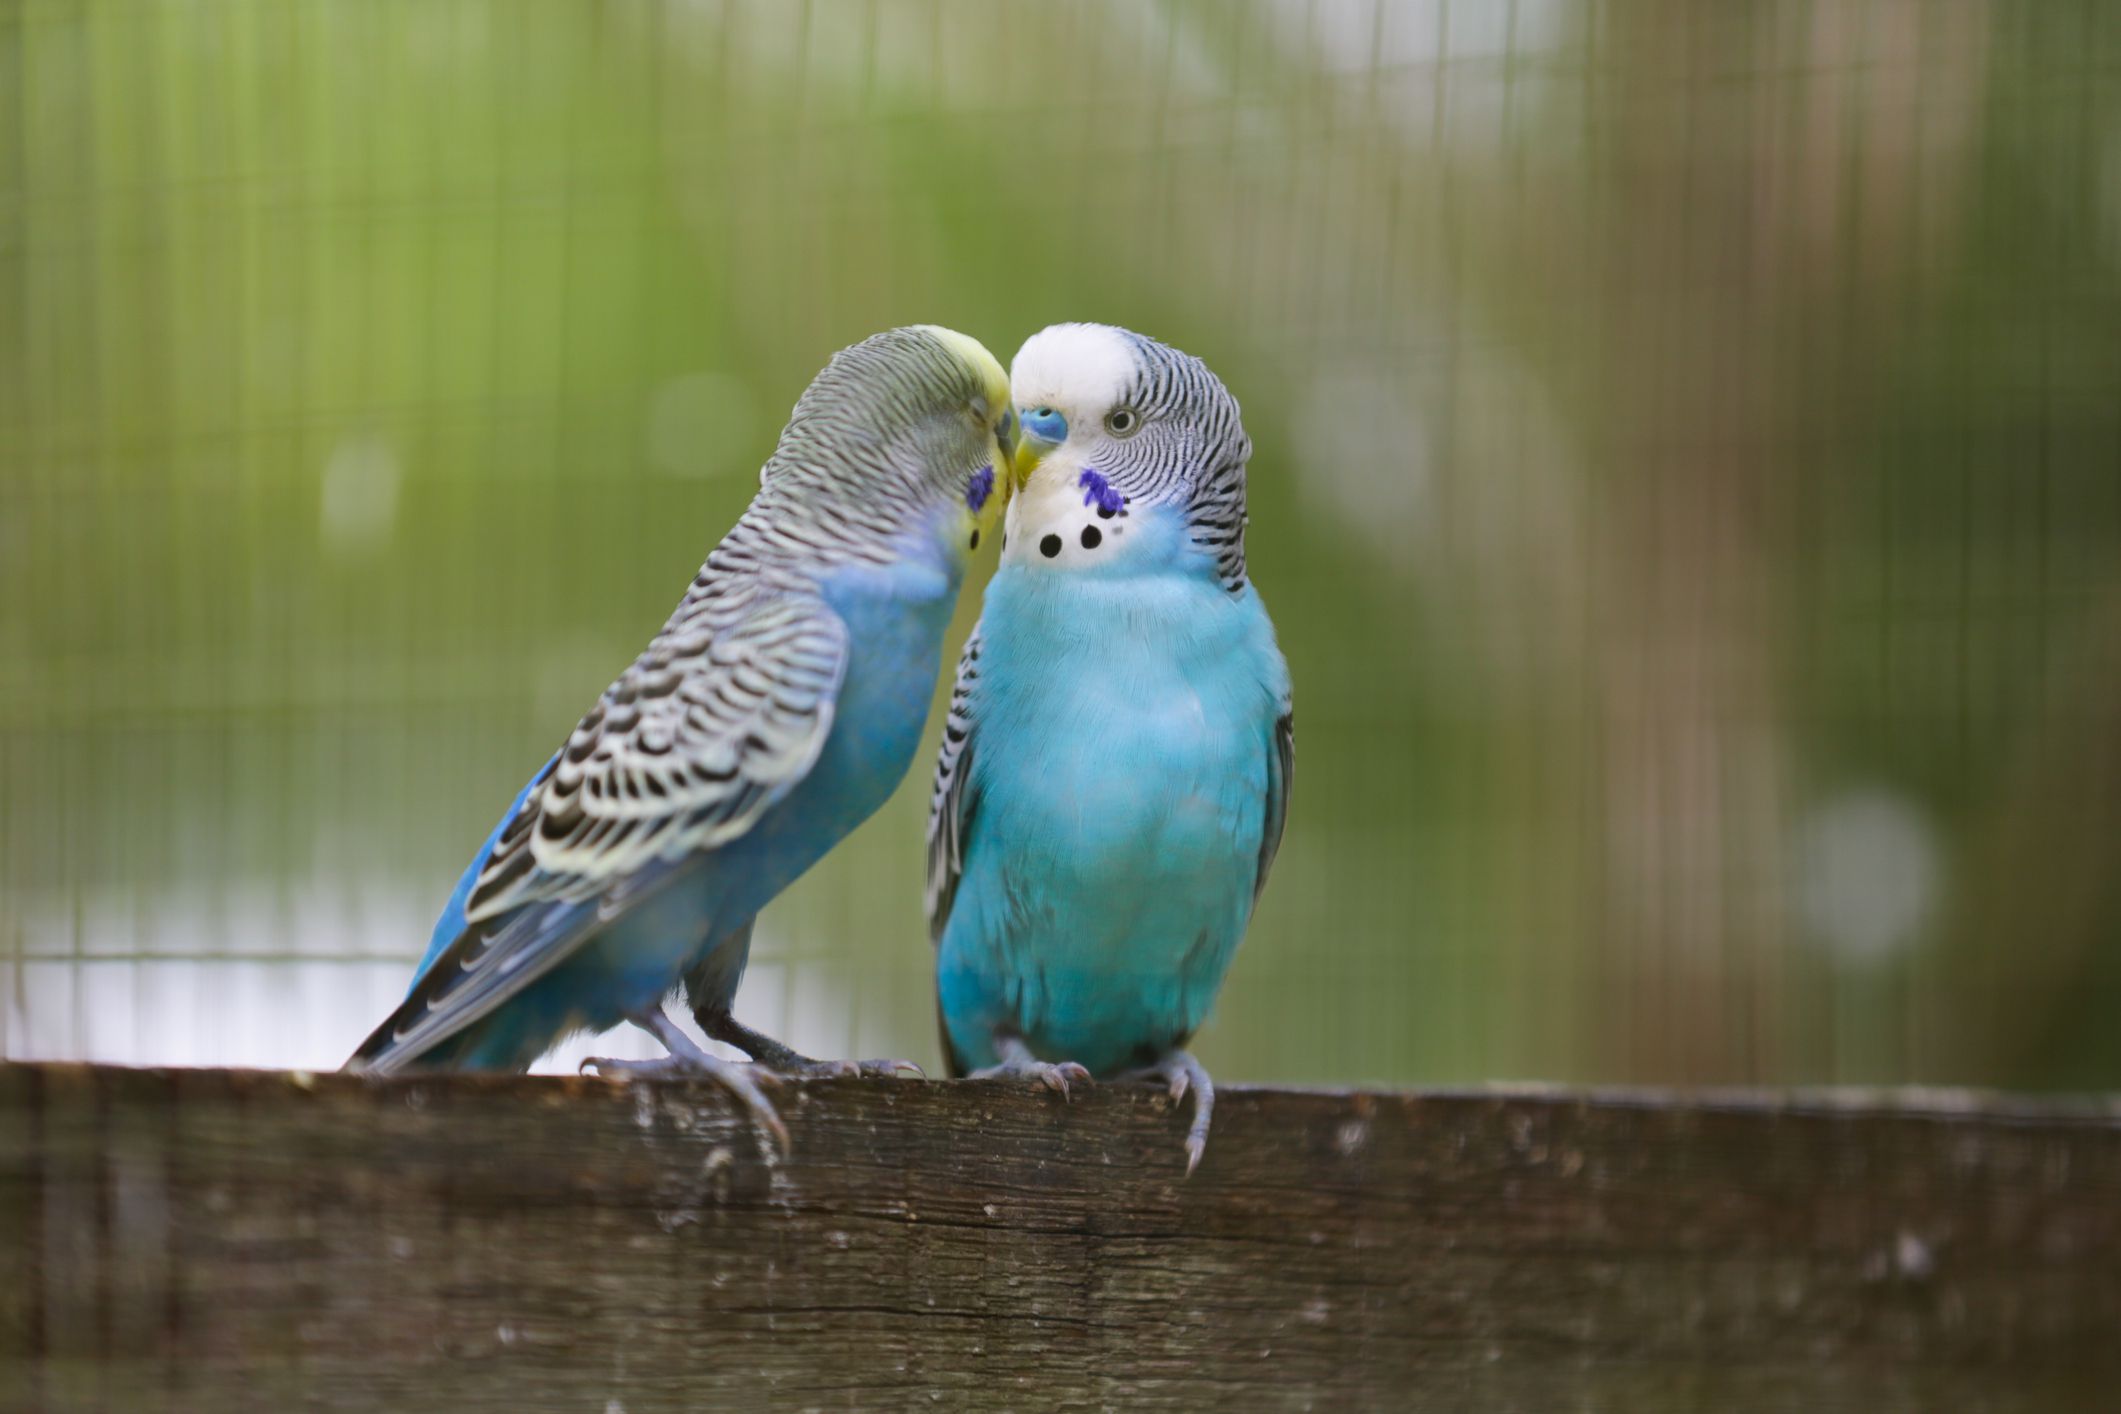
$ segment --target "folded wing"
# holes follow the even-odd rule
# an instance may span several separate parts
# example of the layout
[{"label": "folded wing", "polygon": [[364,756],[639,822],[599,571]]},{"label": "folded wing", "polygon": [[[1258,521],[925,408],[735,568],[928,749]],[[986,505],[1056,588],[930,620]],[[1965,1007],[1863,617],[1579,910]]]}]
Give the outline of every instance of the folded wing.
[{"label": "folded wing", "polygon": [[397,1012],[363,1043],[350,1065],[385,1074],[408,1065],[436,1045],[482,1019],[562,962],[590,936],[680,875],[703,854],[741,837],[813,767],[830,731],[850,645],[844,623],[814,595],[762,596],[718,624],[674,621],[581,720],[539,787],[528,794],[489,850],[465,906],[466,929],[424,973]]}]

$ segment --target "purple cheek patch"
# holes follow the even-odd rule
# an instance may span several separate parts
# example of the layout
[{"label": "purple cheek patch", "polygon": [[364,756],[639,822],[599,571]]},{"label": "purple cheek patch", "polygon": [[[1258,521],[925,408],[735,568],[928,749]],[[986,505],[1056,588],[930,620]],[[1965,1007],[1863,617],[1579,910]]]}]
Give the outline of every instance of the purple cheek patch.
[{"label": "purple cheek patch", "polygon": [[979,512],[990,498],[993,491],[995,476],[991,466],[984,466],[974,473],[969,482],[965,498],[968,508],[975,513]]},{"label": "purple cheek patch", "polygon": [[1115,490],[1102,475],[1093,469],[1084,468],[1079,477],[1079,484],[1085,491],[1084,504],[1087,508],[1093,506],[1106,516],[1119,512],[1126,502],[1127,498]]}]

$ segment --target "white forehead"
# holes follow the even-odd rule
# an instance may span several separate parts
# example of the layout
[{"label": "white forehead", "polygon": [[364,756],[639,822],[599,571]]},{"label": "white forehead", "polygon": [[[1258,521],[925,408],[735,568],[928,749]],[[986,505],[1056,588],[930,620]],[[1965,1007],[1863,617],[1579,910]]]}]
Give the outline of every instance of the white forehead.
[{"label": "white forehead", "polygon": [[1011,371],[1012,398],[1019,407],[1049,406],[1071,410],[1104,410],[1116,403],[1137,372],[1136,349],[1120,330],[1105,325],[1076,323],[1051,326],[1029,338],[1015,356]]}]

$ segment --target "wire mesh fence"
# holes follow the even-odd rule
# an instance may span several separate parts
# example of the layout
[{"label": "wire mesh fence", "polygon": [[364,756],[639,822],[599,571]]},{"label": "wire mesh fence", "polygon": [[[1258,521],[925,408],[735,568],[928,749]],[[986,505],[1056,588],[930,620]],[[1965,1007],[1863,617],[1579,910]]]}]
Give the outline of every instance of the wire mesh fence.
[{"label": "wire mesh fence", "polygon": [[[1135,326],[1207,358],[1241,398],[1253,438],[1251,557],[1298,685],[1299,775],[1285,849],[1200,1050],[1230,1080],[1902,1080],[2112,1086],[2121,1061],[2121,338],[2121,13],[2104,4],[1076,3],[53,3],[0,10],[0,1055],[334,1066],[399,997],[454,876],[523,780],[649,634],[741,504],[793,398],[832,350],[894,323],[949,323],[1008,353],[1044,323],[1085,317]],[[890,806],[765,915],[738,1013],[817,1053],[933,1055],[928,946],[919,913],[925,760]]]}]

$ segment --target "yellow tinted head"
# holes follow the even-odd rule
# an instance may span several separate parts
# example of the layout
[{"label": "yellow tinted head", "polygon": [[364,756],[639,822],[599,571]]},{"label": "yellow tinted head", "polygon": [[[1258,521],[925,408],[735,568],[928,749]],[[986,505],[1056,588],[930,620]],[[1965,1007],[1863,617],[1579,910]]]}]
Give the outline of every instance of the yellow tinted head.
[{"label": "yellow tinted head", "polygon": [[990,443],[991,475],[983,481],[977,479],[966,501],[978,527],[990,529],[1000,513],[1014,484],[1011,469],[1017,448],[1018,422],[1006,371],[980,342],[960,332],[937,325],[916,326],[933,337],[971,370],[982,390],[973,400],[971,413],[982,422]]},{"label": "yellow tinted head", "polygon": [[976,373],[984,392],[984,399],[990,409],[997,412],[1010,406],[1010,386],[1007,374],[991,353],[977,340],[960,332],[936,325],[922,325],[917,327],[934,337]]}]

